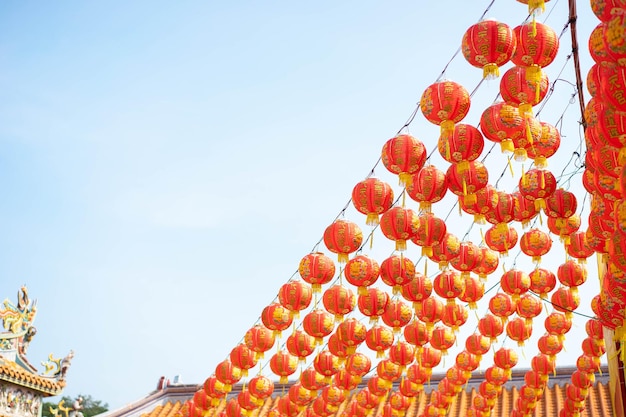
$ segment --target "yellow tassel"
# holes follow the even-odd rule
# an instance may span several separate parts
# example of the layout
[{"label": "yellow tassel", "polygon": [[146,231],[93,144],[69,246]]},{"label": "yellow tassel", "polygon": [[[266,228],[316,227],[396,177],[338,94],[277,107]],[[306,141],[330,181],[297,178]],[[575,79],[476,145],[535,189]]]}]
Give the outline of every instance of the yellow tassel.
[{"label": "yellow tassel", "polygon": [[511,158],[508,158],[507,160],[507,164],[509,168],[510,172],[513,178],[514,177],[515,177],[514,171],[511,163]]},{"label": "yellow tassel", "polygon": [[346,253],[339,253],[338,256],[338,261],[340,264],[344,264],[348,262],[349,258],[349,255]]},{"label": "yellow tassel", "polygon": [[421,251],[422,256],[431,257],[433,253],[432,246],[426,246],[422,247],[422,253]]},{"label": "yellow tassel", "polygon": [[366,224],[370,226],[375,226],[379,224],[379,217],[378,213],[374,212],[367,214],[366,223]]},{"label": "yellow tassel", "polygon": [[398,239],[397,241],[396,239],[396,250],[398,251],[402,251],[406,250],[407,246],[406,244],[406,240],[402,239]]},{"label": "yellow tassel", "polygon": [[363,286],[359,286],[357,292],[358,290],[358,295],[360,295],[364,296],[368,294],[368,291],[367,287]]},{"label": "yellow tassel", "polygon": [[543,156],[539,156],[534,159],[535,166],[538,168],[546,168],[548,165],[547,158]]},{"label": "yellow tassel", "polygon": [[483,78],[486,79],[494,79],[500,77],[499,68],[495,63],[490,63],[483,66]]},{"label": "yellow tassel", "polygon": [[449,140],[453,133],[454,132],[455,124],[453,121],[449,120],[444,120],[446,121],[441,122],[440,126],[441,132],[441,137],[445,140]]},{"label": "yellow tassel", "polygon": [[509,152],[513,152],[515,148],[512,140],[510,139],[504,139],[500,144],[502,153]]},{"label": "yellow tassel", "polygon": [[412,174],[405,172],[401,172],[399,175],[399,183],[404,187],[405,187],[412,184]]}]

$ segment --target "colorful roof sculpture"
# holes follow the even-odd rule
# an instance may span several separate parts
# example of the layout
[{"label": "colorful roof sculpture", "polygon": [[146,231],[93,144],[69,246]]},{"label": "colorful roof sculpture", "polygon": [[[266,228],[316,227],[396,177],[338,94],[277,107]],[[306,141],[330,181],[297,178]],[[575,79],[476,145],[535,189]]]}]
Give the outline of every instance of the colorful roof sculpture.
[{"label": "colorful roof sculpture", "polygon": [[[30,300],[27,288],[24,286],[19,290],[16,305],[7,298],[0,306],[0,319],[2,319],[2,331],[0,331],[0,387],[17,386],[26,388],[41,396],[47,397],[61,394],[66,384],[66,375],[73,357],[72,351],[64,358],[55,358],[51,353],[47,361],[43,362],[44,370],[41,374],[27,359],[26,354],[30,343],[36,334],[36,329],[33,325],[37,313],[36,300]],[[2,406],[0,402],[0,413],[2,413]]]}]

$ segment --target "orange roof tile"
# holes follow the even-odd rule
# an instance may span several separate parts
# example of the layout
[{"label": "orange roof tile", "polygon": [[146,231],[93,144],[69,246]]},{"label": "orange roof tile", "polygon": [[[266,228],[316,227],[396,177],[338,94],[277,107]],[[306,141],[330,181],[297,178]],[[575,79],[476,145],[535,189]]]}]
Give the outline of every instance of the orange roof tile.
[{"label": "orange roof tile", "polygon": [[17,366],[9,364],[0,365],[0,380],[6,381],[18,385],[33,389],[44,393],[50,396],[59,395],[65,386],[65,381],[60,381],[31,373]]},{"label": "orange roof tile", "polygon": [[178,401],[174,403],[168,402],[163,405],[159,405],[149,412],[141,415],[141,417],[171,417],[175,416],[178,411],[182,408],[182,402]]}]

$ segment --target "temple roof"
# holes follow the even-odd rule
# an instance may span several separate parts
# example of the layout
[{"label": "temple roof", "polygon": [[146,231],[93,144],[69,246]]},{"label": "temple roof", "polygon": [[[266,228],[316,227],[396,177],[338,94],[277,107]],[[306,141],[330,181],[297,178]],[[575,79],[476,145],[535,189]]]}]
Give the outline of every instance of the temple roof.
[{"label": "temple roof", "polygon": [[13,363],[9,362],[8,363],[0,364],[0,380],[33,389],[52,396],[59,395],[65,386],[65,381],[39,375],[29,372]]}]

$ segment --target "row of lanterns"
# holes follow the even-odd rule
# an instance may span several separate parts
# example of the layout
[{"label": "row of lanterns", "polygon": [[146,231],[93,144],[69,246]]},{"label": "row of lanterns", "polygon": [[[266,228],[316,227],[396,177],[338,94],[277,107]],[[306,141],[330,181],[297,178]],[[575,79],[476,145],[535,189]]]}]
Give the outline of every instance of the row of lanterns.
[{"label": "row of lanterns", "polygon": [[[184,409],[185,417],[202,417],[209,409],[229,417],[240,417],[260,408],[274,393],[275,379],[263,375],[263,361],[283,386],[300,369],[298,379],[272,404],[271,417],[330,416],[342,409],[342,415],[364,417],[379,408],[385,417],[402,416],[428,383],[434,369],[457,342],[457,333],[485,293],[484,282],[499,268],[500,260],[517,246],[535,265],[530,272],[513,267],[500,274],[499,291],[488,300],[489,309],[439,382],[422,414],[426,416],[445,415],[452,401],[479,367],[483,356],[493,350],[493,365],[488,367],[468,415],[488,416],[519,358],[512,348],[493,349],[495,341],[503,335],[523,346],[533,333],[533,325],[544,311],[540,298],[551,301],[554,309],[544,320],[545,334],[538,339],[539,354],[532,358],[513,416],[530,415],[555,369],[555,356],[562,350],[564,338],[572,326],[572,314],[580,304],[577,288],[588,278],[584,261],[596,251],[609,254],[609,276],[623,277],[626,265],[619,243],[607,238],[607,217],[602,217],[587,231],[580,231],[576,194],[558,187],[557,178],[547,168],[547,160],[557,152],[561,139],[557,128],[534,118],[532,108],[544,100],[550,84],[542,69],[555,59],[560,41],[552,29],[534,21],[512,29],[496,20],[486,20],[470,27],[462,38],[462,54],[471,65],[483,69],[483,78],[498,78],[500,68],[511,60],[515,66],[503,73],[500,84],[501,100],[483,111],[478,128],[462,122],[470,108],[470,95],[464,87],[452,81],[440,81],[425,89],[419,105],[425,119],[441,127],[437,151],[451,165],[444,171],[429,163],[427,147],[415,137],[403,133],[385,142],[381,154],[384,167],[397,176],[407,195],[419,205],[419,212],[398,204],[392,185],[372,176],[358,183],[352,191],[352,203],[368,224],[394,243],[396,252],[381,262],[361,253],[365,236],[357,223],[341,218],[325,229],[322,242],[338,261],[320,251],[305,255],[299,263],[299,279],[290,280],[279,289],[277,300],[263,309],[260,322],[247,331],[244,338],[219,365]],[[587,322],[587,333],[561,416],[576,415],[581,409],[603,352],[602,325],[616,327],[617,321],[607,304],[618,302],[607,296],[623,290],[614,284],[595,299],[594,310],[600,319]],[[619,180],[626,182],[620,166],[611,167],[604,157],[609,154],[618,162],[621,150],[606,149],[590,161],[602,166],[585,175],[585,186],[594,196],[595,217],[620,212],[615,204],[622,200]],[[501,191],[490,185],[487,167],[479,160],[487,138],[520,161],[530,157],[535,166],[521,175],[516,192]],[[457,238],[437,212],[437,205],[449,191],[457,197],[460,210],[479,224],[490,223],[481,245]],[[544,214],[549,232],[561,240],[568,256],[555,273],[541,267],[541,258],[552,250],[551,235],[534,224]],[[418,270],[409,255],[413,244],[421,249],[421,255],[440,266],[433,279]],[[598,99],[591,103],[597,121],[602,119],[609,104],[600,96],[607,74],[619,73],[596,70]],[[589,123],[593,131],[586,140],[602,140],[600,122]],[[517,1],[528,4],[533,15],[544,7],[542,0]],[[607,188],[606,171],[613,173],[613,195]],[[236,396],[228,394],[242,380],[247,381]],[[614,199],[599,199],[601,184]],[[376,355],[377,363],[360,350],[362,346]],[[258,366],[262,371],[248,380],[250,370]],[[616,116],[623,111],[609,100]],[[513,222],[518,222],[524,231],[520,237]],[[602,244],[598,243],[594,230],[601,230]],[[356,310],[370,322],[352,317]],[[366,386],[359,385],[368,374]]]}]

